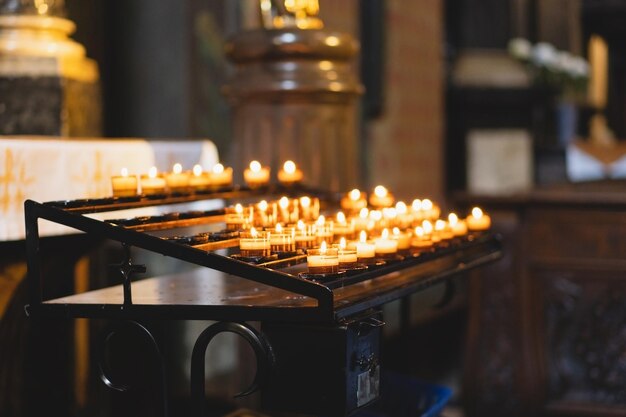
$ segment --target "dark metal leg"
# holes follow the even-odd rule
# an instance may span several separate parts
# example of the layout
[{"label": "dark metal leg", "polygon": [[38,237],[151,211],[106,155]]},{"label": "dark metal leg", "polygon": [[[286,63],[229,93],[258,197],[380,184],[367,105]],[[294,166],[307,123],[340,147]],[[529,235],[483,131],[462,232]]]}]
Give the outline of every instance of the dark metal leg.
[{"label": "dark metal leg", "polygon": [[133,321],[117,322],[115,327],[106,332],[100,347],[100,351],[98,356],[101,379],[107,387],[117,391],[124,392],[129,391],[132,387],[119,381],[114,381],[111,377],[111,370],[105,354],[109,343],[116,333],[126,332],[130,332],[139,337],[151,347],[150,351],[146,352],[153,364],[155,370],[158,370],[160,381],[154,382],[153,385],[154,393],[153,398],[157,401],[162,401],[161,409],[158,413],[159,416],[166,417],[168,413],[168,408],[165,367],[163,358],[157,343],[151,332],[145,326]]},{"label": "dark metal leg", "polygon": [[191,364],[191,393],[194,411],[195,416],[205,416],[204,404],[205,402],[205,357],[208,346],[214,337],[220,333],[225,332],[231,332],[240,335],[250,344],[254,351],[257,361],[257,370],[253,381],[250,387],[243,391],[235,395],[235,397],[241,397],[249,395],[260,389],[267,380],[274,364],[274,356],[271,346],[264,335],[246,323],[218,322],[208,327],[201,333],[196,342],[193,349]]},{"label": "dark metal leg", "polygon": [[124,305],[132,305],[132,292],[131,290],[132,278],[134,274],[146,272],[146,266],[139,264],[133,264],[131,258],[131,251],[130,253],[131,246],[124,243],[122,244],[124,251],[124,260],[119,264],[111,265],[111,267],[121,275],[123,282]]}]

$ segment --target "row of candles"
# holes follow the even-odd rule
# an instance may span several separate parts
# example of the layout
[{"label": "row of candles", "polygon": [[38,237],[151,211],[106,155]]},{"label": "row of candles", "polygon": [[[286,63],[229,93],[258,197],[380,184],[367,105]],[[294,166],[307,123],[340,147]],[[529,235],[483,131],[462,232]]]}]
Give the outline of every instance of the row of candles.
[{"label": "row of candles", "polygon": [[394,206],[371,210],[358,201],[364,196],[359,190],[353,190],[342,199],[342,208],[347,212],[339,211],[331,219],[319,214],[319,202],[316,198],[306,197],[291,199],[284,197],[277,201],[264,201],[244,207],[238,203],[225,217],[228,230],[240,230],[240,254],[244,257],[267,257],[274,253],[294,253],[298,250],[306,251],[309,274],[326,274],[353,268],[358,264],[371,264],[406,252],[419,253],[441,243],[465,236],[470,232],[481,232],[489,229],[492,220],[476,206],[465,219],[461,219],[454,213],[450,213],[445,220],[440,218],[440,208],[430,200],[416,200],[409,206],[400,201]]},{"label": "row of candles", "polygon": [[[220,163],[216,164],[206,172],[201,165],[197,164],[190,170],[184,170],[181,164],[175,163],[170,172],[158,172],[156,167],[150,168],[147,174],[137,175],[130,174],[126,168],[122,169],[120,175],[113,176],[111,179],[113,195],[119,197],[125,197],[134,196],[139,194],[150,195],[162,194],[168,191],[173,192],[204,191],[229,186],[233,184],[233,168],[224,166]],[[244,171],[244,180],[251,189],[269,185],[270,177],[270,168],[257,161],[252,161]],[[282,185],[291,185],[299,182],[303,179],[303,174],[293,161],[286,161],[278,173],[277,178]]]}]

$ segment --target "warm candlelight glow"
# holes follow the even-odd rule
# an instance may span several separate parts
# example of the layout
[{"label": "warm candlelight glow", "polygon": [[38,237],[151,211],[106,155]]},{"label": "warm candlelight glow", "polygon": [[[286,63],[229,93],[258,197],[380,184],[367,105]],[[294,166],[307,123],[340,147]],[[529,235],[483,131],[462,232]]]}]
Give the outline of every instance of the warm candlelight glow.
[{"label": "warm candlelight glow", "polygon": [[323,255],[325,254],[327,250],[327,246],[326,241],[322,241],[321,245],[320,246],[320,254]]},{"label": "warm candlelight glow", "polygon": [[435,231],[442,231],[445,229],[445,225],[446,225],[445,221],[438,219],[435,223],[435,228],[434,226]]},{"label": "warm candlelight glow", "polygon": [[360,190],[356,189],[352,189],[349,194],[349,198],[353,201],[357,201],[360,199],[361,195],[361,194]]},{"label": "warm candlelight glow", "polygon": [[195,177],[201,176],[203,170],[201,165],[197,164],[193,167],[192,171]]},{"label": "warm candlelight glow", "polygon": [[372,210],[371,212],[370,210],[369,216],[372,220],[376,221],[380,221],[382,218],[382,212],[378,210]]},{"label": "warm candlelight glow", "polygon": [[424,199],[421,203],[421,208],[426,211],[431,210],[433,209],[433,205],[432,201],[428,199]]},{"label": "warm candlelight glow", "polygon": [[305,196],[300,198],[300,205],[304,208],[309,208],[311,204],[311,200],[309,197]]},{"label": "warm candlelight glow", "polygon": [[254,160],[252,161],[251,161],[249,166],[251,171],[254,173],[258,173],[260,172],[262,167],[259,161]]},{"label": "warm candlelight glow", "polygon": [[472,216],[477,219],[480,219],[483,215],[483,211],[478,207],[474,207],[472,210]]},{"label": "warm candlelight glow", "polygon": [[412,210],[414,211],[418,211],[422,209],[422,201],[419,199],[414,199],[412,203]]},{"label": "warm candlelight glow", "polygon": [[282,225],[280,224],[282,223],[277,223],[275,229],[276,233],[282,233],[283,229]]},{"label": "warm candlelight glow", "polygon": [[129,173],[128,174],[128,169],[126,168],[122,168],[121,171],[121,176],[124,177],[128,177]]},{"label": "warm candlelight glow", "polygon": [[388,193],[388,191],[384,186],[380,185],[379,185],[375,187],[374,192],[377,197],[381,198],[385,197]]},{"label": "warm candlelight glow", "polygon": [[288,208],[289,204],[289,199],[286,197],[284,196],[280,198],[279,203],[280,208],[284,210]]},{"label": "warm candlelight glow", "polygon": [[298,230],[304,231],[305,229],[305,224],[302,220],[298,220],[297,225],[298,226],[296,226]]},{"label": "warm candlelight glow", "polygon": [[392,230],[393,235],[395,236],[399,236],[400,234],[400,229],[398,227],[394,227]]},{"label": "warm candlelight glow", "polygon": [[337,214],[336,218],[338,223],[346,223],[346,217],[344,213],[340,211]]},{"label": "warm candlelight glow", "polygon": [[221,163],[217,163],[219,164],[214,165],[212,169],[212,172],[215,174],[219,174],[223,173],[225,168],[224,167]]},{"label": "warm candlelight glow", "polygon": [[381,234],[381,238],[384,239],[388,239],[389,237],[389,232],[387,228],[383,229],[383,230]]},{"label": "warm candlelight glow", "polygon": [[401,215],[406,214],[408,209],[406,204],[403,202],[401,201],[396,204],[395,209],[397,213],[397,214]]},{"label": "warm candlelight glow", "polygon": [[382,210],[383,216],[384,218],[391,219],[395,219],[397,216],[397,212],[395,208],[385,208]]},{"label": "warm candlelight glow", "polygon": [[267,211],[268,207],[268,205],[267,201],[263,200],[258,203],[258,208],[262,211],[264,212]]},{"label": "warm candlelight glow", "polygon": [[321,226],[323,226],[325,223],[325,217],[324,215],[320,215],[316,221],[316,225]]},{"label": "warm candlelight glow", "polygon": [[286,173],[291,174],[295,173],[296,169],[296,165],[293,161],[289,160],[285,162],[283,166],[283,169]]},{"label": "warm candlelight glow", "polygon": [[345,238],[343,237],[341,237],[339,242],[339,246],[342,250],[346,249],[347,243]]},{"label": "warm candlelight glow", "polygon": [[433,230],[433,226],[431,222],[427,220],[424,220],[422,223],[422,227],[425,234],[429,235],[432,234]]},{"label": "warm candlelight glow", "polygon": [[243,206],[239,203],[238,202],[235,206],[235,212],[238,214],[242,214],[243,212]]},{"label": "warm candlelight glow", "polygon": [[153,166],[153,167],[150,168],[148,174],[149,178],[156,178],[158,173],[157,168]]},{"label": "warm candlelight glow", "polygon": [[182,165],[179,163],[174,164],[174,165],[172,170],[174,174],[178,174],[182,173],[183,167],[182,169]]},{"label": "warm candlelight glow", "polygon": [[419,238],[423,238],[425,234],[423,228],[419,226],[415,227],[415,235]]},{"label": "warm candlelight glow", "polygon": [[251,237],[256,238],[258,237],[258,233],[256,229],[253,227],[251,227],[250,232]]},{"label": "warm candlelight glow", "polygon": [[366,243],[367,241],[367,235],[365,231],[361,231],[359,237],[359,241],[362,243]]},{"label": "warm candlelight glow", "polygon": [[367,219],[369,216],[369,210],[366,208],[362,208],[359,213],[359,217],[362,219]]},{"label": "warm candlelight glow", "polygon": [[458,216],[454,213],[450,213],[448,216],[448,221],[451,227],[454,227],[458,222]]}]

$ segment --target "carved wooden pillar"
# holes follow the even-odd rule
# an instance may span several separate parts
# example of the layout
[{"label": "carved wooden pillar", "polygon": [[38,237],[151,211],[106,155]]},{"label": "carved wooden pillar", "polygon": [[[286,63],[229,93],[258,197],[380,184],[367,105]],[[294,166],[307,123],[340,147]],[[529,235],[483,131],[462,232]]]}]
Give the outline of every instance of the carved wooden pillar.
[{"label": "carved wooden pillar", "polygon": [[242,172],[245,164],[254,159],[270,165],[274,173],[286,159],[292,159],[303,169],[308,184],[335,190],[346,189],[358,183],[359,149],[357,138],[357,100],[363,89],[351,64],[358,51],[358,44],[350,35],[319,30],[273,29],[243,32],[227,44],[227,54],[236,65],[236,73],[224,92],[232,100],[234,121],[232,160],[237,172]]}]

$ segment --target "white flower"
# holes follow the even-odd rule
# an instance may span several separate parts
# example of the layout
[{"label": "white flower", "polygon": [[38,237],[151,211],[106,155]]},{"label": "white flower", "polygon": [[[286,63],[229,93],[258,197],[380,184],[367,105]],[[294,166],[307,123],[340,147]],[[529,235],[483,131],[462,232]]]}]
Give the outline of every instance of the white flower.
[{"label": "white flower", "polygon": [[587,61],[581,57],[574,57],[572,64],[572,74],[574,77],[585,78],[589,77],[589,65]]},{"label": "white flower", "polygon": [[557,59],[557,51],[552,44],[541,42],[535,45],[532,49],[532,61],[538,66],[550,67],[550,68],[554,67]]},{"label": "white flower", "polygon": [[553,64],[552,69],[557,70],[555,71],[561,72],[573,76],[572,72],[574,64],[574,56],[566,51],[558,51],[557,53],[555,62]]},{"label": "white flower", "polygon": [[526,60],[530,59],[531,52],[532,46],[530,42],[526,39],[522,38],[514,38],[509,41],[508,46],[508,50],[511,55],[517,59]]}]

